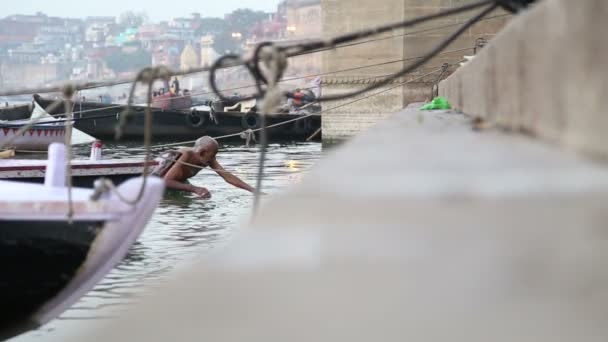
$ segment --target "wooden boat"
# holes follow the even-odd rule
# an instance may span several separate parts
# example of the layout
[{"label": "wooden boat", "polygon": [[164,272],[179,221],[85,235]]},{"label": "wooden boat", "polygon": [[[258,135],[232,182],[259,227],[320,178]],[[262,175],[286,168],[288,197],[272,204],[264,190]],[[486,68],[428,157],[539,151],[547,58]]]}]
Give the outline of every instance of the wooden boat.
[{"label": "wooden boat", "polygon": [[[115,128],[120,120],[120,116],[126,109],[126,105],[101,104],[103,103],[77,101],[74,105],[75,128],[95,137],[107,141],[115,140]],[[175,139],[193,139],[201,136],[201,128],[198,122],[198,117],[190,112],[189,107],[182,111],[170,109],[153,108],[152,112],[154,118],[152,131],[154,139],[163,141]],[[144,134],[145,112],[146,106],[132,106],[134,114],[124,128],[123,140],[141,140]],[[34,101],[45,109],[56,100],[43,98],[35,94]],[[64,114],[64,106],[59,106],[49,114],[60,116]]]},{"label": "wooden boat", "polygon": [[0,109],[0,121],[4,121],[25,120],[30,117],[33,107],[33,103],[27,104],[2,107]]},{"label": "wooden boat", "polygon": [[159,108],[163,110],[178,110],[193,107],[193,102],[188,90],[181,91],[177,80],[174,80],[172,85],[170,87],[168,80],[164,80],[164,87],[156,91],[154,91],[152,99],[152,107]]},{"label": "wooden boat", "polygon": [[[0,144],[7,140],[12,139],[22,127],[30,123],[31,120],[38,119],[37,123],[11,142],[7,147],[12,149],[31,150],[38,150],[43,151],[47,150],[50,144],[57,142],[61,142],[65,141],[66,125],[65,121],[51,116],[38,104],[34,102],[32,111],[28,120],[17,120],[4,122],[0,122]],[[73,145],[93,143],[96,139],[82,132],[77,129],[73,129],[71,140]]]},{"label": "wooden boat", "polygon": [[[234,106],[230,107],[226,106],[224,110],[233,108],[233,111],[198,110],[189,108],[182,110],[153,108],[154,123],[152,132],[155,140],[191,140],[205,135],[214,136],[221,136],[239,133],[249,129],[256,129],[260,127],[260,115],[252,111],[244,112],[243,107]],[[76,121],[74,127],[97,138],[110,141],[115,139],[115,128],[119,121],[121,113],[125,110],[126,106],[83,102],[76,102],[74,108]],[[321,114],[316,114],[304,119],[290,122],[284,125],[280,125],[268,130],[270,140],[305,140],[321,127]],[[145,106],[133,106],[135,114],[125,126],[123,139],[141,140],[144,134]],[[274,114],[267,116],[267,126],[276,125],[302,117],[302,114]],[[44,108],[48,107],[54,100],[34,96],[35,102]],[[64,105],[59,107],[49,114],[56,115],[64,114]]]},{"label": "wooden boat", "polygon": [[[62,123],[55,123],[46,121],[34,125],[11,142],[11,144],[6,147],[25,150],[46,150],[50,144],[57,142],[61,142],[65,140],[65,125]],[[14,137],[22,127],[28,124],[31,120],[15,120],[17,121],[4,122],[0,122],[0,144]]]},{"label": "wooden boat", "polygon": [[[250,104],[228,103],[214,103],[214,106],[203,109],[193,109],[189,107],[182,109],[171,109],[153,108],[154,123],[152,132],[155,140],[192,140],[204,135],[221,136],[240,133],[248,129],[255,129],[260,127],[260,120],[259,115],[255,113],[255,106]],[[74,127],[83,132],[100,139],[111,141],[115,139],[115,128],[126,106],[92,102],[76,101],[73,106],[75,121]],[[267,116],[267,125],[275,125],[290,121],[289,123],[272,128],[268,130],[270,140],[290,140],[301,141],[306,139],[321,127],[321,114],[315,114],[305,119],[292,121],[303,114],[280,113]],[[145,106],[133,106],[135,114],[125,127],[123,139],[128,140],[141,140],[144,133]],[[35,94],[33,102],[43,108],[48,108],[55,100],[41,97]],[[64,106],[60,105],[49,114],[60,118],[64,113]],[[21,119],[28,119],[31,112],[21,112]],[[0,120],[4,117],[0,109]],[[13,114],[12,118],[19,117]],[[236,136],[235,140],[241,139]]]},{"label": "wooden boat", "polygon": [[[57,317],[91,289],[124,257],[131,246],[136,240],[151,217],[163,194],[164,186],[162,180],[152,177],[147,180],[141,201],[131,205],[121,201],[114,192],[97,192],[90,189],[72,188],[73,204],[67,202],[68,191],[65,186],[65,146],[61,144],[52,144],[49,150],[49,158],[44,185],[5,181],[0,181],[0,256],[3,265],[0,277],[0,339],[6,339],[36,328]],[[135,200],[143,184],[143,179],[137,178],[124,183],[115,190],[128,200]],[[73,213],[72,219],[67,218],[71,209]]]},{"label": "wooden boat", "polygon": [[[74,185],[80,187],[91,188],[96,180],[101,177],[107,178],[111,180],[117,185],[129,179],[138,177],[143,173],[144,165],[144,161],[134,160],[126,160],[109,159],[105,160],[71,160],[71,166]],[[0,159],[0,180],[8,180],[32,183],[44,183],[47,160],[23,159]],[[159,163],[150,160],[149,164],[150,170]]]}]

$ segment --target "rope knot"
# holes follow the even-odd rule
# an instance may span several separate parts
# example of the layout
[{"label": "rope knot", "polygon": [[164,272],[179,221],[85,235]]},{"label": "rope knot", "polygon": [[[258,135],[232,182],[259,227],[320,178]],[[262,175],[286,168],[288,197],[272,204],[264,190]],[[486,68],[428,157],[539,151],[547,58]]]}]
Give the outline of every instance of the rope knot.
[{"label": "rope knot", "polygon": [[62,92],[65,98],[70,99],[71,99],[73,95],[76,91],[76,87],[72,84],[68,84],[63,87]]}]

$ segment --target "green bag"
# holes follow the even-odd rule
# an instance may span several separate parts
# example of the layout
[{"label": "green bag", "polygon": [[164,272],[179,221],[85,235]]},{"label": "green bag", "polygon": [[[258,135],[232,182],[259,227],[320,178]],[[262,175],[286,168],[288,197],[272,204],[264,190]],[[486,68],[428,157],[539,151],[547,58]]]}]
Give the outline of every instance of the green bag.
[{"label": "green bag", "polygon": [[447,110],[452,109],[452,108],[447,99],[443,97],[436,97],[433,101],[421,107],[421,110],[427,110],[425,111],[434,110]]}]

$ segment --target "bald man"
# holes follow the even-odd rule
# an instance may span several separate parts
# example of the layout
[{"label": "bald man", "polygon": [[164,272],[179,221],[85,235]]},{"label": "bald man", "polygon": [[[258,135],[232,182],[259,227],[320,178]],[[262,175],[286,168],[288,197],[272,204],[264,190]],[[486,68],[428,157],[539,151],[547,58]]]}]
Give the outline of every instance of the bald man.
[{"label": "bald man", "polygon": [[[210,198],[211,194],[207,188],[194,186],[187,183],[188,179],[192,178],[200,172],[201,168],[209,167],[225,180],[228,183],[236,187],[254,193],[255,189],[230,172],[225,170],[218,162],[216,158],[219,146],[216,140],[210,137],[206,136],[197,140],[193,149],[185,148],[168,153],[164,161],[151,173],[164,179],[167,187],[169,189],[191,192],[203,198]],[[200,167],[191,166],[186,164],[196,165]]]}]

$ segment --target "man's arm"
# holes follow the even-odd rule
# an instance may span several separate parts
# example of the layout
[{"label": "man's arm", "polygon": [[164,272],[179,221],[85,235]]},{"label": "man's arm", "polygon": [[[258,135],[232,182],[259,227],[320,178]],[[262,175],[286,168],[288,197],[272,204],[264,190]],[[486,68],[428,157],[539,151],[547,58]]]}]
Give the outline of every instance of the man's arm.
[{"label": "man's arm", "polygon": [[188,179],[184,174],[184,165],[179,162],[188,162],[192,154],[192,151],[184,151],[174,164],[165,175],[164,178],[166,186],[169,189],[191,192],[196,194],[204,198],[210,198],[210,193],[206,188],[198,187],[188,184],[183,182]]},{"label": "man's arm", "polygon": [[254,193],[257,190],[243,181],[238,177],[227,171],[220,165],[217,159],[213,159],[208,165],[220,176],[228,183],[238,188]]}]

